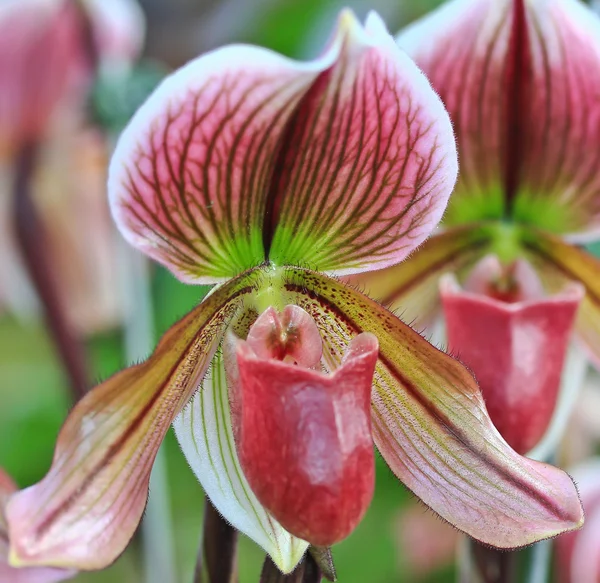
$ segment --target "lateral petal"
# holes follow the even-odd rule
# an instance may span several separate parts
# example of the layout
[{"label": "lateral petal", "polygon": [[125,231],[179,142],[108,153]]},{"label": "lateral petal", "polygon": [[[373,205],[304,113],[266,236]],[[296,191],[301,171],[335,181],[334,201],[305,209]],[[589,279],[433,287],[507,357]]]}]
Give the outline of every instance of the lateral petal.
[{"label": "lateral petal", "polygon": [[72,578],[76,573],[76,571],[63,569],[40,567],[34,567],[16,568],[9,565],[8,561],[9,543],[7,525],[4,513],[5,507],[9,499],[17,490],[17,486],[7,474],[0,467],[0,581],[8,583],[55,583]]},{"label": "lateral petal", "polygon": [[277,265],[295,264],[308,265],[318,270],[346,274],[385,267],[400,262],[428,236],[440,220],[456,178],[457,170],[456,148],[449,117],[424,76],[407,56],[398,49],[379,17],[372,12],[363,28],[350,12],[343,12],[333,45],[340,45],[340,54],[335,63],[320,75],[301,101],[289,123],[272,188],[278,198],[273,206],[276,212],[272,221],[274,232],[268,256]]},{"label": "lateral petal", "polygon": [[586,292],[579,309],[576,324],[576,332],[584,344],[596,367],[600,369],[600,261],[589,253],[573,245],[569,244],[560,238],[543,232],[526,229],[521,229],[521,237],[523,246],[532,262],[537,267],[544,282],[551,291],[555,291],[563,286],[566,281],[577,281],[584,285]]},{"label": "lateral petal", "polygon": [[364,290],[368,296],[377,300],[388,308],[399,312],[404,320],[417,329],[425,327],[432,322],[438,313],[440,302],[438,284],[440,276],[448,272],[463,272],[485,254],[492,239],[488,230],[474,226],[453,228],[433,236],[427,240],[409,257],[400,264],[381,270],[357,274],[346,279]]},{"label": "lateral petal", "polygon": [[114,561],[127,545],[139,522],[146,503],[151,466],[171,422],[198,387],[230,320],[239,309],[244,297],[253,292],[253,285],[261,275],[255,271],[246,273],[219,288],[166,333],[148,360],[118,373],[88,393],[73,409],[60,432],[51,469],[41,482],[14,495],[9,502],[6,513],[9,525],[10,561],[15,566],[41,565],[85,569],[101,569]]},{"label": "lateral petal", "polygon": [[501,548],[519,547],[579,527],[583,521],[582,509],[574,484],[567,474],[554,467],[527,459],[515,453],[501,437],[490,421],[480,392],[472,376],[460,363],[430,345],[419,335],[375,302],[341,283],[311,271],[291,268],[285,271],[284,286],[296,303],[312,315],[321,330],[326,347],[334,364],[340,360],[344,348],[353,336],[363,331],[375,333],[380,343],[380,359],[377,367],[372,402],[372,418],[375,443],[395,474],[430,507],[456,527],[484,543]]},{"label": "lateral petal", "polygon": [[287,574],[296,567],[308,547],[308,543],[288,533],[266,510],[254,495],[242,471],[234,442],[223,354],[219,352],[215,358],[209,374],[203,383],[202,387],[174,421],[175,432],[187,460],[210,500],[226,520],[261,546],[271,557],[280,570]]}]

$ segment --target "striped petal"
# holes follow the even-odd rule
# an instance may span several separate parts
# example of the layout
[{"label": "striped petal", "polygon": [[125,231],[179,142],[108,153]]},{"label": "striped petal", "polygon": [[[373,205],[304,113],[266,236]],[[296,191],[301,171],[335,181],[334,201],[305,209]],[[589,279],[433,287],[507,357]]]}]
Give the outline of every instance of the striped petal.
[{"label": "striped petal", "polygon": [[7,583],[56,583],[73,577],[77,572],[70,570],[41,567],[34,567],[16,568],[9,565],[8,561],[9,543],[7,525],[4,513],[5,507],[10,497],[17,491],[17,487],[9,476],[0,468],[0,581]]},{"label": "striped petal", "polygon": [[121,232],[130,243],[167,267],[181,280],[188,283],[211,283],[224,280],[265,260],[262,232],[270,182],[280,141],[294,109],[320,73],[330,67],[339,49],[335,46],[320,59],[310,63],[295,62],[262,48],[237,45],[222,48],[201,56],[167,78],[137,112],[121,136],[111,163],[109,175],[109,195],[113,215]]},{"label": "striped petal", "polygon": [[203,383],[202,390],[198,391],[188,406],[179,414],[174,423],[175,432],[187,460],[212,503],[228,522],[259,544],[271,557],[277,566],[285,573],[292,572],[308,548],[308,543],[291,535],[265,510],[252,491],[242,471],[234,442],[223,355],[219,353],[215,359],[210,372]]},{"label": "striped petal", "polygon": [[420,246],[416,252],[400,264],[381,270],[358,274],[348,278],[349,282],[362,288],[369,297],[376,299],[390,309],[398,311],[405,322],[409,322],[418,329],[425,328],[433,322],[439,311],[440,304],[438,282],[441,275],[448,272],[462,273],[486,253],[492,240],[490,232],[484,228],[469,227],[457,227],[431,237]]},{"label": "striped petal", "polygon": [[579,248],[564,242],[561,238],[544,233],[523,229],[521,233],[522,243],[530,259],[538,269],[543,281],[551,292],[559,289],[568,281],[579,281],[585,288],[585,295],[580,306],[576,323],[576,332],[596,366],[600,368],[600,261],[589,253]]},{"label": "striped petal", "polygon": [[344,13],[341,20],[346,22],[346,35],[336,40],[343,43],[336,63],[320,76],[297,107],[288,128],[273,186],[275,197],[274,233],[268,256],[276,264],[307,264],[318,270],[346,274],[385,267],[400,262],[427,237],[440,220],[456,178],[457,164],[454,139],[449,119],[439,100],[420,71],[395,45],[378,16],[371,13],[363,30],[349,13]]},{"label": "striped petal", "polygon": [[519,221],[562,234],[574,234],[580,240],[600,235],[600,175],[596,172],[600,154],[600,103],[597,98],[600,87],[600,19],[579,0],[452,0],[437,11],[400,34],[397,40],[428,76],[447,107],[457,134],[461,163],[459,184],[446,218],[448,223],[497,218],[509,214]]},{"label": "striped petal", "polygon": [[75,406],[60,432],[51,469],[42,481],[12,497],[7,508],[11,549],[10,560],[14,566],[44,565],[84,569],[98,569],[107,566],[123,551],[137,527],[146,503],[151,466],[169,425],[199,385],[228,324],[240,307],[240,302],[254,291],[254,285],[261,275],[256,272],[248,272],[218,289],[166,333],[148,361],[118,373],[94,389]]},{"label": "striped petal", "polygon": [[284,286],[295,303],[311,314],[321,329],[332,366],[341,360],[344,348],[353,336],[363,331],[375,333],[380,343],[380,358],[376,371],[372,405],[373,432],[376,445],[394,473],[431,508],[456,527],[484,543],[501,548],[517,547],[579,527],[583,521],[582,509],[573,483],[567,474],[554,467],[527,459],[515,453],[501,437],[490,421],[480,392],[472,376],[460,363],[434,348],[419,335],[378,304],[348,287],[325,276],[299,268],[285,270]]}]

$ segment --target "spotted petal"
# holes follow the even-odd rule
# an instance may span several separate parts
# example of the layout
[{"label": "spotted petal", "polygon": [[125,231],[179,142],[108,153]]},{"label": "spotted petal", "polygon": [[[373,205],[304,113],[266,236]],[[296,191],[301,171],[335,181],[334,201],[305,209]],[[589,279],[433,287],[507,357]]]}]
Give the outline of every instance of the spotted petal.
[{"label": "spotted petal", "polygon": [[506,212],[521,221],[558,233],[575,233],[578,240],[600,235],[600,175],[597,171],[600,153],[600,103],[597,97],[600,87],[600,19],[579,0],[453,0],[399,34],[398,42],[426,73],[448,109],[457,134],[461,164],[459,183],[446,219],[451,223],[502,217]]},{"label": "spotted petal", "polygon": [[375,302],[338,282],[316,273],[299,269],[287,269],[284,278],[285,288],[296,303],[311,314],[321,329],[332,363],[339,362],[344,348],[353,336],[363,331],[376,333],[380,346],[380,359],[377,367],[372,402],[373,433],[376,445],[394,473],[431,508],[456,527],[484,543],[501,548],[517,547],[579,527],[583,520],[582,508],[574,485],[568,475],[557,468],[530,460],[515,453],[501,437],[490,421],[480,392],[472,376],[460,363],[434,348],[419,335]]},{"label": "spotted petal", "polygon": [[308,543],[288,533],[264,508],[253,493],[242,471],[234,442],[223,355],[219,352],[209,374],[203,383],[202,390],[198,391],[190,403],[175,420],[174,427],[177,437],[188,462],[212,503],[228,522],[259,544],[271,557],[277,566],[285,573],[292,572],[308,548]]},{"label": "spotted petal", "polygon": [[52,466],[43,481],[12,496],[7,508],[11,549],[10,560],[14,566],[44,565],[84,569],[98,569],[107,566],[122,552],[137,527],[146,503],[151,466],[169,425],[199,385],[228,323],[238,310],[244,297],[252,293],[258,276],[257,272],[249,272],[219,288],[166,333],[153,354],[147,361],[120,372],[94,389],[75,406],[60,432]]},{"label": "spotted petal", "polygon": [[281,201],[279,214],[269,255],[276,264],[307,264],[318,270],[344,274],[385,267],[402,260],[429,235],[440,220],[456,178],[457,166],[454,138],[447,114],[423,75],[395,45],[378,15],[370,14],[363,31],[358,25],[351,26],[336,64],[321,75],[299,105],[289,125],[274,189]]}]

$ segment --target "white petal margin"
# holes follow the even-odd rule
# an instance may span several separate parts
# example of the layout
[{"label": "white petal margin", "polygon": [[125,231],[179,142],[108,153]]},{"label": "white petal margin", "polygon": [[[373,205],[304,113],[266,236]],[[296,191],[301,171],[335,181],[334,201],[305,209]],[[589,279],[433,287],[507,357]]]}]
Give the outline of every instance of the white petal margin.
[{"label": "white petal margin", "polygon": [[282,572],[289,573],[296,567],[308,547],[308,543],[290,534],[267,512],[254,495],[243,474],[238,458],[234,442],[223,358],[220,352],[214,359],[211,369],[199,391],[174,421],[173,428],[188,462],[214,506],[231,525],[251,538],[265,550]]}]

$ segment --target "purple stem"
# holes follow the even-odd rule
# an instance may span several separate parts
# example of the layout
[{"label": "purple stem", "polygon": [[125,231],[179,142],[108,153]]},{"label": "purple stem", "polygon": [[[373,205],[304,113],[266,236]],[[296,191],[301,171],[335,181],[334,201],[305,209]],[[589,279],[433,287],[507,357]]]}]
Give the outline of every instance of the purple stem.
[{"label": "purple stem", "polygon": [[269,556],[266,557],[261,574],[259,583],[320,583],[322,579],[322,573],[311,555],[307,553],[301,562],[292,573],[285,575],[278,569],[272,561]]},{"label": "purple stem", "polygon": [[238,533],[232,526],[227,523],[207,498],[205,506],[203,533],[195,570],[194,583],[233,583],[238,580],[236,570],[237,564],[236,557]]},{"label": "purple stem", "polygon": [[73,399],[77,402],[86,392],[88,387],[87,368],[83,348],[66,317],[60,297],[42,221],[38,215],[31,193],[31,180],[37,157],[37,146],[33,143],[23,144],[17,154],[15,165],[15,178],[13,190],[13,214],[17,242],[30,278],[41,302],[49,331],[70,382]]},{"label": "purple stem", "polygon": [[484,546],[475,541],[471,541],[471,551],[476,572],[478,573],[480,583],[516,583],[517,579],[517,552],[513,551],[504,551]]}]

